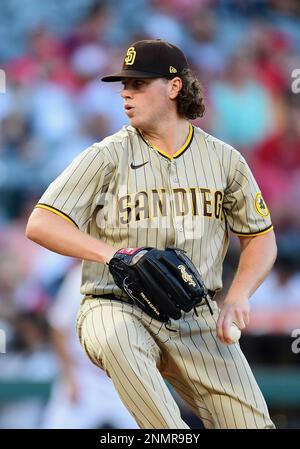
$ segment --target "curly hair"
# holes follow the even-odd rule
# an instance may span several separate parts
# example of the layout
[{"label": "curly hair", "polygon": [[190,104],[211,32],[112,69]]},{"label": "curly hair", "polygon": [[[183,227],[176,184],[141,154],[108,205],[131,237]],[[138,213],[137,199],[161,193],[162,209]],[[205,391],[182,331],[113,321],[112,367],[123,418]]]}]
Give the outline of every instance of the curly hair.
[{"label": "curly hair", "polygon": [[176,99],[177,101],[178,114],[188,119],[195,119],[204,115],[205,109],[204,101],[203,96],[203,89],[201,84],[197,78],[193,74],[190,69],[184,69],[180,76],[182,80],[183,84],[182,88],[179,93]]}]

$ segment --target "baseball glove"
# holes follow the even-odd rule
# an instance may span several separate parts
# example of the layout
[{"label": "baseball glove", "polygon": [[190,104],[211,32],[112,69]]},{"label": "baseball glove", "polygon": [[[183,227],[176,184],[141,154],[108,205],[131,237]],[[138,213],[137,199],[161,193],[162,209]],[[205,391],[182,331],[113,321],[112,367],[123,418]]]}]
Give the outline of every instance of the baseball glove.
[{"label": "baseball glove", "polygon": [[198,304],[204,298],[207,302],[207,291],[198,271],[190,259],[186,256],[185,251],[175,248],[168,248],[161,250],[149,247],[142,247],[140,248],[130,248],[118,250],[108,264],[111,273],[117,286],[128,295],[131,300],[145,312],[152,317],[162,322],[168,323],[171,319],[177,320],[181,318],[181,311],[188,312]]}]

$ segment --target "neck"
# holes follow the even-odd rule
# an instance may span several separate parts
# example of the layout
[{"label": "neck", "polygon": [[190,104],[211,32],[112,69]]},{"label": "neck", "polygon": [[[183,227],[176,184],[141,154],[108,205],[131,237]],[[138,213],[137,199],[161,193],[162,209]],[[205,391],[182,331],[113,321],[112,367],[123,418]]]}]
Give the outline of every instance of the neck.
[{"label": "neck", "polygon": [[171,156],[173,155],[183,146],[187,139],[189,133],[189,129],[190,123],[185,119],[179,119],[174,123],[162,123],[158,125],[154,128],[145,128],[140,130],[145,140],[154,146],[158,148]]}]

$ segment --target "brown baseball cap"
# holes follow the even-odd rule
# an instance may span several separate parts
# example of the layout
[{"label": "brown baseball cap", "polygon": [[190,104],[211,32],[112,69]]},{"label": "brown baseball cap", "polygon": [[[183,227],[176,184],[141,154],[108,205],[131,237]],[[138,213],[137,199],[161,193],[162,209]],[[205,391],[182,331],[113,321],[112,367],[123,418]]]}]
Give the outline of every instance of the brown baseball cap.
[{"label": "brown baseball cap", "polygon": [[184,69],[188,68],[188,63],[186,58],[182,51],[177,47],[164,40],[157,39],[153,40],[143,40],[133,43],[128,49],[125,56],[122,69],[121,71],[101,78],[102,81],[111,82],[120,81],[125,78],[166,78],[171,79],[181,74]]}]

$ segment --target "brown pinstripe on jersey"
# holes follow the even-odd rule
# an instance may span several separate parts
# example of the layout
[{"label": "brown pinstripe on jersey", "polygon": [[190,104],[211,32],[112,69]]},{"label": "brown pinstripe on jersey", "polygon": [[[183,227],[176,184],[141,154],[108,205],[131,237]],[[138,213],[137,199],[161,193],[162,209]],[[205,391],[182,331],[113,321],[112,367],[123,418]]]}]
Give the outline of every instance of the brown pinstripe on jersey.
[{"label": "brown pinstripe on jersey", "polygon": [[[210,291],[221,289],[222,264],[228,245],[228,229],[239,235],[255,235],[265,233],[272,229],[270,215],[248,166],[239,152],[223,142],[209,135],[199,128],[190,126],[190,133],[184,145],[172,158],[146,141],[140,132],[129,125],[115,134],[92,146],[80,154],[64,172],[51,184],[41,198],[37,206],[47,208],[69,220],[88,233],[119,249],[123,247],[153,246],[159,248],[176,246],[184,249],[196,265]],[[84,260],[82,293],[102,295],[113,293],[124,296],[114,284],[106,266]]]}]

